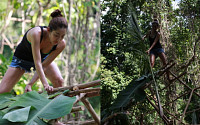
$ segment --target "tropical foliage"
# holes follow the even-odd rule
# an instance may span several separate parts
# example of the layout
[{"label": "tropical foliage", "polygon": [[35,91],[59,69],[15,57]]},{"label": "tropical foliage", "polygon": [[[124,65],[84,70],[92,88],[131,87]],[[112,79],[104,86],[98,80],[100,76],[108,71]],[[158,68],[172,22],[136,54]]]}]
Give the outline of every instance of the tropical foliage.
[{"label": "tropical foliage", "polygon": [[[149,58],[145,51],[149,48],[148,41],[143,43],[141,36],[145,35],[150,29],[153,18],[158,18],[160,25],[159,31],[161,35],[161,43],[166,53],[168,60],[174,60],[178,66],[176,66],[170,70],[176,74],[180,74],[184,72],[188,74],[181,77],[181,82],[177,80],[168,88],[165,88],[166,83],[166,79],[162,77],[156,79],[157,85],[153,84],[149,85],[153,88],[154,93],[158,89],[161,102],[169,112],[164,111],[168,118],[172,118],[174,124],[178,124],[180,121],[173,120],[181,116],[184,124],[190,124],[199,123],[199,93],[200,93],[199,89],[195,90],[198,95],[192,93],[192,97],[189,103],[188,102],[190,95],[184,93],[192,91],[181,83],[185,83],[193,89],[200,87],[198,82],[199,78],[199,55],[198,42],[199,28],[196,24],[200,23],[199,16],[199,1],[193,0],[185,0],[179,1],[179,4],[175,8],[174,1],[168,0],[145,1],[141,0],[132,1],[130,0],[125,0],[113,1],[103,0],[101,3],[102,10],[101,23],[101,55],[102,53],[101,61],[102,89],[101,96],[105,97],[107,98],[101,98],[101,105],[102,103],[101,112],[113,105],[121,105],[123,101],[118,101],[125,92],[130,92],[131,84],[138,84],[135,81],[144,75],[148,76],[147,74],[151,72],[148,59]],[[128,117],[130,124],[163,124],[163,120],[158,117],[159,115],[146,99],[141,102],[132,105],[128,110]],[[156,64],[153,70],[154,72],[160,69],[162,63],[159,63],[159,59],[156,59]],[[123,119],[120,114],[116,116],[114,124],[118,123],[121,116],[123,123],[124,117]],[[169,100],[173,100],[180,96],[182,96],[172,103],[168,104]],[[152,92],[148,89],[144,92],[149,95]],[[126,114],[123,109],[120,109],[121,113]],[[131,89],[135,92],[135,86]],[[186,108],[185,116],[182,116]],[[103,119],[105,115],[103,111],[102,117]],[[134,99],[138,98],[141,96],[135,96]],[[129,96],[123,100],[126,100]],[[188,109],[186,107],[188,103]]]},{"label": "tropical foliage", "polygon": [[34,91],[32,91],[16,97],[14,96],[10,93],[1,94],[0,96],[1,100],[0,105],[1,109],[0,120],[0,124],[11,124],[28,125],[32,125],[36,123],[40,125],[47,125],[49,120],[54,119],[61,117],[70,113],[74,102],[76,101],[76,97],[68,97],[61,94],[55,98],[50,100],[47,94],[38,94],[38,92]]}]

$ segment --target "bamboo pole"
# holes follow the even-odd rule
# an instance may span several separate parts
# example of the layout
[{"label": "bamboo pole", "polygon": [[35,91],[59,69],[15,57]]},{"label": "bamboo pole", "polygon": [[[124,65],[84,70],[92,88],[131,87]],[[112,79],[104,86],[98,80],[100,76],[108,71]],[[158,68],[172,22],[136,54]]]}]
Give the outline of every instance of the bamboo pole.
[{"label": "bamboo pole", "polygon": [[93,118],[98,125],[100,125],[100,119],[94,110],[90,103],[86,98],[82,98],[81,100],[90,113]]}]

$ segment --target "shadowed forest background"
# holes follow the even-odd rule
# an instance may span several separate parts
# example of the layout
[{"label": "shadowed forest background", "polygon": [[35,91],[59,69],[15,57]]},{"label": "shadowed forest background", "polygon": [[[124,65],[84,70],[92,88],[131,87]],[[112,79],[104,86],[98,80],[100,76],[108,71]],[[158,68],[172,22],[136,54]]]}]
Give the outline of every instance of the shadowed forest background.
[{"label": "shadowed forest background", "polygon": [[[184,0],[176,1],[178,6],[173,6],[174,0],[137,0],[133,1],[129,0],[118,0],[114,1],[104,0],[101,3],[101,7],[102,15],[100,20],[101,24],[101,73],[102,87],[101,96],[107,98],[101,98],[101,119],[103,124],[135,124],[133,125],[150,124],[159,125],[164,124],[163,120],[156,111],[152,104],[158,105],[153,101],[156,96],[148,96],[155,92],[155,88],[158,88],[161,103],[164,109],[163,111],[167,119],[173,124],[200,124],[200,96],[199,83],[200,79],[199,50],[199,44],[200,4],[200,0]],[[154,18],[158,18],[160,26],[158,31],[160,32],[160,40],[168,61],[172,60],[177,64],[169,70],[182,77],[179,78],[170,76],[175,79],[166,89],[167,81],[164,75],[156,78],[157,86],[156,86],[151,82],[147,89],[142,90],[133,88],[125,88],[131,86],[131,84],[140,85],[140,81],[148,80],[150,71],[149,58],[146,52],[149,48],[149,41],[142,41],[142,37],[151,29],[151,23]],[[155,72],[161,70],[162,64],[159,58],[157,58],[153,70]],[[131,97],[121,96],[122,93],[130,96]],[[126,106],[124,106],[124,101],[128,102]],[[134,92],[135,96],[128,93],[133,93]],[[148,102],[154,102],[151,104]],[[147,100],[147,98],[152,100]]]},{"label": "shadowed forest background", "polygon": [[[55,61],[59,68],[64,79],[64,86],[70,86],[75,85],[81,83],[85,83],[93,81],[99,79],[100,75],[100,69],[99,71],[100,61],[100,4],[99,0],[34,0],[1,0],[0,3],[0,82],[4,75],[12,59],[12,56],[16,47],[21,41],[23,36],[27,30],[35,26],[48,26],[50,19],[50,13],[59,8],[62,12],[63,16],[67,19],[68,25],[67,33],[64,38],[67,42],[65,50],[57,57]],[[24,75],[16,85],[14,89],[17,95],[24,93],[24,89],[26,85],[31,79],[34,73],[34,72]],[[98,96],[89,99],[96,112],[100,115],[100,97]],[[33,85],[33,90],[39,91],[43,89],[43,87],[40,81]],[[80,119],[87,119],[91,116],[86,112],[88,111],[84,111],[80,114],[75,114],[78,115]]]}]

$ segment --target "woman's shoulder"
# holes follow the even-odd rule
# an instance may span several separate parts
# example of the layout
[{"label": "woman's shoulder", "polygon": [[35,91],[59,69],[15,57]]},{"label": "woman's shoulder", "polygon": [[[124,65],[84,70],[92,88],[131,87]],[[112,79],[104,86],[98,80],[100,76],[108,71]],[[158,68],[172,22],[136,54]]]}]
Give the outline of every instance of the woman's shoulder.
[{"label": "woman's shoulder", "polygon": [[35,27],[31,28],[28,32],[27,30],[27,39],[30,40],[31,43],[31,39],[32,39],[36,38],[34,39],[40,38],[41,34],[41,28],[39,27]]},{"label": "woman's shoulder", "polygon": [[30,34],[41,34],[41,28],[39,26],[31,28],[28,32]]}]

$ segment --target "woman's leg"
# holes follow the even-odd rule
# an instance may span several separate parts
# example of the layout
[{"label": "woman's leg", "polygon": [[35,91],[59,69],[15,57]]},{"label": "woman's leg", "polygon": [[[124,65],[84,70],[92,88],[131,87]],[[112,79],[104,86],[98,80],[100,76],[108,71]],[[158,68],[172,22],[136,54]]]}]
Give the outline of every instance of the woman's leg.
[{"label": "woman's leg", "polygon": [[63,86],[63,83],[64,81],[62,76],[57,65],[55,65],[57,64],[53,62],[50,64],[49,65],[46,69],[45,72],[46,77],[50,80],[53,85],[54,88],[61,87]]},{"label": "woman's leg", "polygon": [[153,54],[150,55],[150,61],[152,69],[153,68],[155,63],[155,55]]},{"label": "woman's leg", "polygon": [[[163,53],[158,53],[158,55],[160,58],[163,64],[163,68],[164,67],[167,65],[167,61],[165,53],[161,52]],[[168,69],[166,72],[167,76],[167,78],[170,82],[169,72]]]},{"label": "woman's leg", "polygon": [[160,58],[162,62],[163,66],[166,66],[167,62],[166,60],[166,56],[165,53],[161,52],[163,53],[158,53],[158,55]]},{"label": "woman's leg", "polygon": [[0,87],[0,93],[10,92],[13,88],[14,86],[19,80],[24,73],[25,71],[19,68],[17,68],[9,67],[4,76],[1,82]]}]

